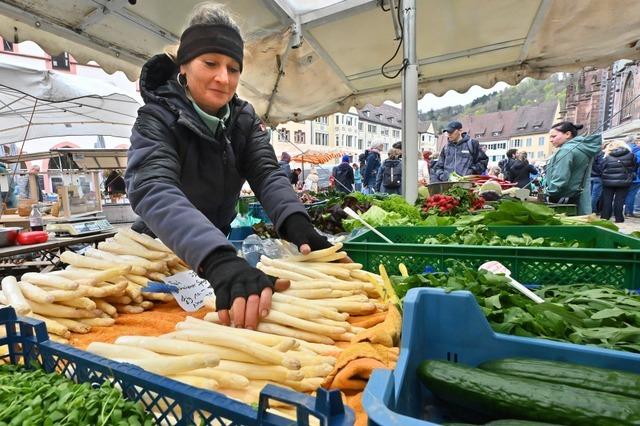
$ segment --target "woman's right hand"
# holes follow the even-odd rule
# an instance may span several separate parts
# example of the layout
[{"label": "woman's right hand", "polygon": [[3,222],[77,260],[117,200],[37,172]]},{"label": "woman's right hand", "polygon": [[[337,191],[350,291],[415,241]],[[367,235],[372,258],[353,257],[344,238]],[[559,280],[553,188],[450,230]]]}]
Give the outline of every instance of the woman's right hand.
[{"label": "woman's right hand", "polygon": [[230,310],[224,309],[218,311],[220,321],[225,325],[231,325],[235,327],[255,330],[260,320],[268,315],[270,310],[273,291],[282,291],[287,289],[291,285],[288,280],[277,279],[273,289],[269,287],[263,289],[260,294],[254,294],[250,295],[246,298],[237,296],[234,300]]}]

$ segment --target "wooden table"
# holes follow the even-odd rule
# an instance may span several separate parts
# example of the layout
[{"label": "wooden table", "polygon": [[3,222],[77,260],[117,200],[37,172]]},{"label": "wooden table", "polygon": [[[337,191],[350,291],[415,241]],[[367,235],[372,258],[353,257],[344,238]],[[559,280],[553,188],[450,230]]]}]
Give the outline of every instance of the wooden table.
[{"label": "wooden table", "polygon": [[[17,227],[29,228],[29,216],[20,216],[16,214],[10,215],[3,214],[0,218],[0,223],[6,227],[16,226]],[[61,218],[49,215],[43,215],[43,225],[53,221],[60,220]]]},{"label": "wooden table", "polygon": [[31,266],[41,265],[49,267],[58,266],[60,253],[69,249],[69,246],[80,244],[96,244],[115,235],[117,230],[76,237],[57,237],[44,243],[21,246],[13,246],[0,248],[0,268],[9,268],[19,266],[26,266],[23,258],[14,258],[23,254],[34,253],[42,260]]}]

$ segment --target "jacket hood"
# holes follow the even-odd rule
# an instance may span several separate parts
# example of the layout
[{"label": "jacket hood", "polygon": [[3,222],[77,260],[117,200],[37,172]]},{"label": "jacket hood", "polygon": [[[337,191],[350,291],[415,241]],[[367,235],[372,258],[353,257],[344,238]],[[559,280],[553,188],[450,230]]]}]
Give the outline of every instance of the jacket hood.
[{"label": "jacket hood", "polygon": [[165,54],[159,54],[154,56],[144,64],[141,71],[140,80],[140,89],[142,98],[146,102],[154,101],[163,92],[158,90],[164,86],[168,86],[169,82],[177,83],[176,78],[180,68]]},{"label": "jacket hood", "polygon": [[629,153],[630,153],[629,149],[624,147],[618,147],[611,151],[608,155],[614,157],[620,157],[628,154]]},{"label": "jacket hood", "polygon": [[586,137],[582,136],[577,136],[563,144],[561,148],[574,150],[574,149],[583,153],[589,157],[595,156],[601,149],[600,145],[585,143],[584,144]]},{"label": "jacket hood", "polygon": [[455,145],[459,145],[465,143],[469,140],[470,140],[470,137],[468,133],[463,133],[461,137],[462,138],[457,141],[458,142],[448,141],[449,144]]}]

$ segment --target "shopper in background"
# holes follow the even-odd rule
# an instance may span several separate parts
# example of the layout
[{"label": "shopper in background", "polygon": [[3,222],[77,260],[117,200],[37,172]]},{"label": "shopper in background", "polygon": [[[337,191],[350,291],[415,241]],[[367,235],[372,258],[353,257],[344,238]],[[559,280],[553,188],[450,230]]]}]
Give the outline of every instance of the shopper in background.
[{"label": "shopper in background", "polygon": [[[23,199],[35,199],[40,202],[43,202],[44,176],[39,175],[40,171],[40,166],[36,165],[32,165],[27,175],[22,176],[18,179],[18,183],[19,197]],[[30,176],[35,176],[36,180],[36,190],[37,194],[31,194]]]},{"label": "shopper in background", "polygon": [[355,191],[359,192],[362,191],[362,177],[359,165],[357,163],[353,163],[354,183]]},{"label": "shopper in background", "polygon": [[462,123],[452,120],[442,132],[447,134],[448,142],[441,150],[438,161],[432,171],[432,178],[439,182],[445,182],[449,180],[449,176],[454,172],[462,176],[469,175],[482,175],[486,171],[489,159],[485,153],[481,148],[478,141],[470,138],[468,134],[462,131]]},{"label": "shopper in background", "polygon": [[431,151],[424,151],[421,155],[419,152],[418,169],[418,180],[420,185],[426,186],[430,181],[430,161],[432,153]]},{"label": "shopper in background", "polygon": [[503,175],[503,179],[508,181],[512,181],[510,173],[511,166],[515,162],[516,158],[515,159],[518,149],[513,148],[506,151],[506,157],[499,162],[498,165],[500,168]]},{"label": "shopper in background", "polygon": [[286,152],[282,152],[280,160],[278,164],[280,168],[280,169],[284,171],[287,178],[290,179],[292,174],[290,166],[291,156]]},{"label": "shopper in background", "polygon": [[375,192],[376,175],[381,163],[380,153],[383,148],[383,144],[377,144],[370,147],[368,155],[366,161],[366,167],[363,174],[363,192],[370,194]]},{"label": "shopper in background", "polygon": [[602,170],[604,158],[604,153],[601,149],[596,155],[594,159],[592,164],[590,176],[591,190],[591,198],[592,212],[599,214],[601,210],[602,179]]},{"label": "shopper in background", "polygon": [[135,225],[134,229],[154,233],[196,272],[212,284],[221,321],[239,327],[255,328],[260,320],[269,313],[272,291],[288,288],[287,280],[275,281],[236,255],[236,250],[226,237],[236,213],[235,209],[243,182],[247,180],[281,237],[295,244],[304,253],[331,246],[327,240],[316,232],[304,207],[293,190],[287,175],[279,165],[266,128],[249,103],[239,98],[236,93],[243,67],[244,44],[239,27],[219,5],[207,2],[195,7],[181,36],[177,51],[154,56],[143,66],[139,85],[145,105],[138,110],[138,117],[133,127],[125,177],[129,199],[134,210],[144,222]]},{"label": "shopper in background", "polygon": [[604,148],[604,157],[602,171],[602,182],[603,186],[602,199],[602,209],[601,218],[606,220],[610,219],[613,213],[616,223],[620,223],[624,222],[624,218],[623,209],[625,200],[635,176],[637,166],[634,155],[631,151],[626,143],[622,141],[612,141]]},{"label": "shopper in background", "polygon": [[526,151],[518,151],[513,162],[510,165],[509,173],[511,182],[515,182],[518,188],[525,188],[530,182],[530,174],[538,174],[538,170],[528,162]]},{"label": "shopper in background", "polygon": [[354,173],[353,169],[350,164],[350,155],[344,155],[340,164],[334,168],[332,173],[335,180],[335,186],[336,190],[345,193],[350,193],[353,191],[354,181]]},{"label": "shopper in background", "polygon": [[300,168],[297,168],[292,171],[290,178],[290,182],[295,190],[298,186],[300,174],[303,172]]},{"label": "shopper in background", "polygon": [[579,131],[584,126],[565,121],[554,124],[550,132],[550,140],[556,150],[548,160],[545,172],[545,192],[549,201],[553,203],[570,204],[576,204],[578,215],[585,215],[591,213],[590,178],[591,163],[594,157],[601,150],[602,139],[600,134],[585,136],[578,136]]},{"label": "shopper in background", "polygon": [[396,148],[391,148],[388,152],[388,158],[382,162],[377,174],[375,187],[378,192],[389,194],[401,194],[402,184],[402,163],[401,158],[402,152]]},{"label": "shopper in background", "polygon": [[632,136],[628,136],[625,141],[634,156],[637,166],[636,172],[625,201],[625,215],[631,217],[636,217],[635,211],[640,208],[640,206],[636,206],[636,197],[640,189],[640,140]]}]

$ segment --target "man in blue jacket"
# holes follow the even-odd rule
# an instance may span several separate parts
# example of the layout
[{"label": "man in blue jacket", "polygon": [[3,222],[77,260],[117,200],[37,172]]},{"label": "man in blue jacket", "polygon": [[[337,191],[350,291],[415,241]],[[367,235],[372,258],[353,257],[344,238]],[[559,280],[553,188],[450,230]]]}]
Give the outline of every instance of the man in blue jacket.
[{"label": "man in blue jacket", "polygon": [[447,133],[448,143],[443,147],[438,160],[434,168],[434,181],[445,182],[449,180],[449,176],[454,172],[460,175],[481,175],[486,171],[488,163],[488,157],[481,149],[478,141],[472,138],[466,133],[462,132],[462,124],[458,121],[451,121],[443,131],[443,133]]}]

